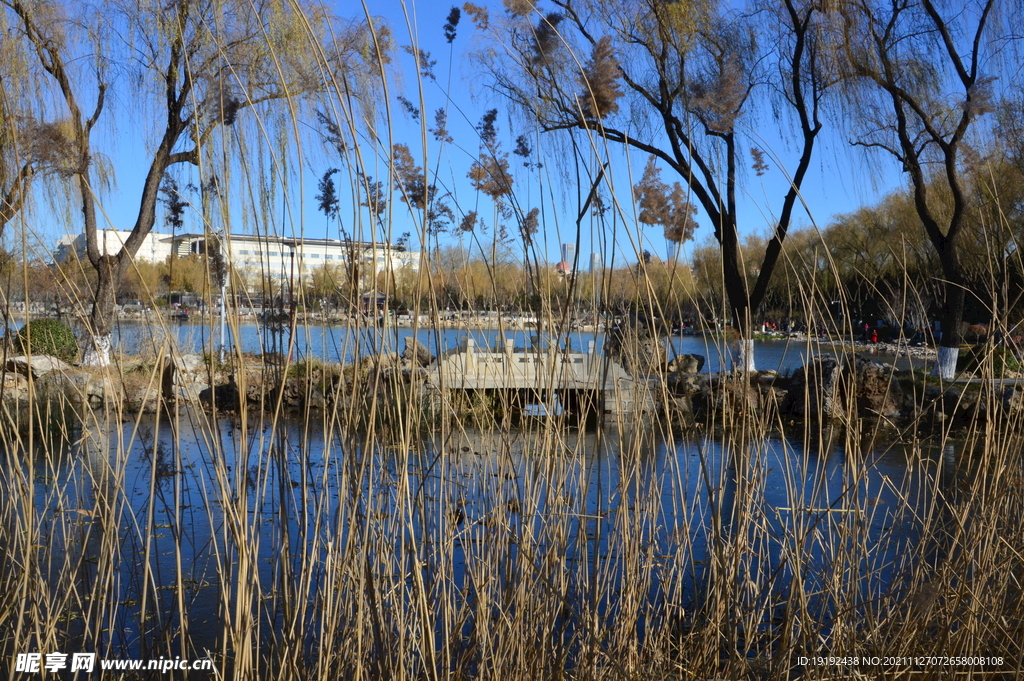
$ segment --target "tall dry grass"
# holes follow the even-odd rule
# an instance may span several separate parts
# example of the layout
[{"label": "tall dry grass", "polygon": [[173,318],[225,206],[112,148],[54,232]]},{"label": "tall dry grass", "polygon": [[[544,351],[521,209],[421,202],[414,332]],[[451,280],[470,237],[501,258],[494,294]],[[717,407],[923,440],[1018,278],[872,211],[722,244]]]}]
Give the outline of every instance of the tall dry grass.
[{"label": "tall dry grass", "polygon": [[[413,407],[416,388],[390,375],[328,409],[293,413],[271,392],[262,408],[221,417],[186,401],[152,414],[90,409],[46,398],[4,407],[0,548],[3,552],[0,625],[5,660],[20,652],[95,651],[102,657],[213,657],[219,674],[231,678],[793,678],[834,678],[837,668],[799,664],[800,657],[900,657],[891,667],[859,666],[867,677],[920,673],[942,679],[949,671],[906,658],[975,656],[1002,657],[1003,663],[959,669],[983,678],[1014,675],[1020,665],[1022,480],[1020,413],[1007,410],[1001,390],[975,385],[987,416],[956,427],[926,411],[906,424],[860,418],[852,398],[834,422],[792,421],[767,394],[764,409],[745,409],[745,377],[721,381],[712,399],[721,403],[696,430],[681,431],[655,414],[605,418],[589,431],[552,416],[511,425],[503,417],[467,425],[444,407],[432,415]],[[162,355],[155,356],[147,378],[160,382]],[[827,348],[812,339],[801,348],[808,355]]]},{"label": "tall dry grass", "polygon": [[[129,413],[119,402],[99,411],[33,395],[26,405],[3,404],[0,442],[0,658],[11,662],[21,652],[97,652],[101,658],[212,657],[218,677],[237,679],[838,678],[920,675],[945,679],[952,668],[914,661],[923,656],[998,656],[1003,662],[955,669],[982,678],[1016,675],[1022,666],[1024,511],[1021,413],[1005,409],[997,389],[980,390],[991,417],[957,430],[926,412],[907,424],[860,418],[851,399],[837,422],[791,421],[768,393],[763,409],[748,409],[745,376],[718,382],[710,402],[723,404],[698,427],[684,432],[655,413],[624,418],[600,416],[594,429],[573,427],[556,415],[512,425],[510,397],[497,396],[489,417],[469,423],[441,396],[432,412],[417,408],[418,388],[393,373],[359,386],[327,409],[286,410],[281,392],[265,391],[260,408],[219,417],[190,399],[151,413]],[[165,328],[151,335],[141,374],[145,386],[160,386],[165,366],[185,352]],[[804,318],[844,339],[851,331],[825,312],[830,304],[810,281],[793,284]],[[277,338],[285,364],[254,367],[258,374],[287,376],[306,327],[293,316]],[[813,656],[899,658],[889,666],[842,667],[799,663]],[[414,327],[441,338],[440,295],[422,278],[431,322]],[[252,360],[237,341],[226,357],[244,394]],[[364,138],[348,150],[350,167],[369,167],[382,150]],[[114,384],[125,385],[129,364],[139,382],[139,357],[122,357],[105,375]],[[557,337],[572,316],[568,306],[543,308],[545,324]],[[245,203],[273,181],[286,202],[300,199],[266,176],[236,190]],[[851,357],[854,347],[811,339],[796,348],[809,356],[825,350]],[[356,128],[358,117],[343,98],[329,103],[340,129]],[[667,411],[670,395],[659,383],[654,389],[656,412]],[[237,340],[245,322],[233,313],[228,321]],[[373,322],[356,318],[352,332],[369,332]],[[422,217],[413,215],[422,243],[429,243]],[[393,201],[386,225],[401,222]],[[616,206],[619,219],[628,221],[632,207]],[[642,306],[665,316],[652,297]],[[357,209],[352,222],[370,219]],[[280,229],[301,235],[299,224]]]}]

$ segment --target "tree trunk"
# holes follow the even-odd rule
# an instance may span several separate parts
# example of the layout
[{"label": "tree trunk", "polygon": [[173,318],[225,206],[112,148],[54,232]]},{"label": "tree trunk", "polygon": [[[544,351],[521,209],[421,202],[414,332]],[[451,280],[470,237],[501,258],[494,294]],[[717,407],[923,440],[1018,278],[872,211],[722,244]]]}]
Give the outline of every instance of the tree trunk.
[{"label": "tree trunk", "polygon": [[110,362],[110,350],[112,346],[112,330],[116,300],[116,290],[121,278],[121,264],[117,256],[103,255],[97,268],[97,281],[94,291],[94,301],[89,320],[89,337],[84,340],[82,364],[90,366],[108,366]]},{"label": "tree trunk", "polygon": [[731,239],[728,235],[722,245],[724,283],[734,327],[740,337],[732,344],[731,351],[732,366],[734,370],[744,372],[753,372],[757,371],[753,351],[753,341],[751,331],[751,314],[750,299],[742,264],[738,256],[738,247],[736,240],[735,228],[725,230],[727,235],[731,233]]},{"label": "tree trunk", "polygon": [[752,336],[750,316],[751,312],[748,300],[736,301],[730,300],[730,306],[735,327],[739,337],[733,344],[731,350],[733,370],[748,373],[757,371],[754,355],[754,341]]},{"label": "tree trunk", "polygon": [[942,313],[940,317],[942,334],[938,349],[938,358],[933,372],[943,380],[952,380],[955,376],[959,350],[962,340],[961,324],[963,319],[966,295],[964,279],[954,243],[947,243],[940,251],[940,259],[945,280]]}]

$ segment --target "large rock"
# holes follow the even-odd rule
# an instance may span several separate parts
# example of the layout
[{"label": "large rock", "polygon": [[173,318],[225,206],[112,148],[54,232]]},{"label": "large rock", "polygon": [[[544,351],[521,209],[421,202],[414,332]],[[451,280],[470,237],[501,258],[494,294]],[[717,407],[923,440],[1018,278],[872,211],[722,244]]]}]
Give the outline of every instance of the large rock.
[{"label": "large rock", "polygon": [[147,386],[138,387],[139,388],[129,393],[126,397],[125,406],[128,411],[147,413],[154,413],[158,411],[160,407],[162,399],[161,391],[158,386]]},{"label": "large rock", "polygon": [[675,396],[669,395],[666,404],[667,414],[672,424],[677,427],[687,429],[694,427],[694,410],[692,402],[689,396]]},{"label": "large rock", "polygon": [[98,377],[93,376],[86,384],[84,392],[90,406],[94,408],[114,408],[124,403],[124,393],[120,382],[110,377]]},{"label": "large rock", "polygon": [[175,356],[170,358],[176,371],[187,374],[194,374],[206,371],[206,361],[203,355],[193,353]]},{"label": "large rock", "polygon": [[651,334],[646,325],[618,327],[611,332],[605,345],[605,352],[612,359],[620,363],[627,372],[635,376],[643,376],[660,373],[665,370],[667,362],[667,354],[661,338]]},{"label": "large rock", "polygon": [[227,411],[240,411],[243,402],[241,392],[232,375],[226,384],[219,385],[208,388],[199,393],[199,399],[204,403],[212,406],[217,409]]},{"label": "large rock", "polygon": [[209,371],[204,357],[199,354],[186,354],[165,357],[165,367],[162,379],[162,388],[163,398],[171,400],[177,399],[188,400],[196,398],[201,392],[209,388]]},{"label": "large rock", "polygon": [[709,386],[709,377],[705,374],[681,372],[682,371],[674,371],[666,376],[666,384],[669,390],[676,395],[689,396],[707,390]]},{"label": "large rock", "polygon": [[323,410],[327,405],[327,401],[325,395],[319,388],[311,387],[305,396],[305,405],[312,409]]},{"label": "large rock", "polygon": [[705,363],[705,357],[697,354],[679,354],[665,366],[668,373],[693,374],[699,373],[702,370]]},{"label": "large rock", "polygon": [[787,395],[786,408],[791,413],[809,418],[840,419],[847,416],[851,401],[859,416],[878,416],[893,418],[900,415],[903,398],[902,390],[894,377],[893,366],[881,364],[857,355],[852,361],[839,359],[829,355],[816,355],[805,365],[794,372]]},{"label": "large rock", "polygon": [[841,380],[843,372],[840,363],[835,357],[828,355],[815,355],[806,364],[795,371],[791,380],[787,408],[791,413],[808,418],[822,418],[826,419],[839,418],[846,412],[842,399]]},{"label": "large rock", "polygon": [[988,408],[989,400],[983,398],[979,391],[973,390],[959,390],[959,396],[946,412],[956,418],[973,420],[975,418],[979,418],[983,420],[989,417]]},{"label": "large rock", "polygon": [[[316,409],[323,409],[326,405],[326,398],[322,390],[300,378],[292,377],[286,379],[280,388],[281,403],[284,409],[293,411],[307,408]],[[270,395],[271,402],[267,406],[273,408],[276,403],[276,395]]]},{"label": "large rock", "polygon": [[26,376],[31,374],[33,378],[39,378],[55,371],[65,372],[71,369],[70,365],[55,357],[48,355],[33,355],[29,357],[23,355],[9,358],[6,363],[6,370]]},{"label": "large rock", "polygon": [[37,388],[41,397],[50,399],[62,397],[75,405],[89,406],[93,408],[114,407],[122,403],[124,399],[123,391],[119,382],[108,376],[95,375],[86,371],[52,372],[38,380]]},{"label": "large rock", "polygon": [[431,364],[435,359],[426,346],[417,339],[410,337],[406,339],[405,351],[402,354],[402,358],[412,363],[414,366],[425,367]]},{"label": "large rock", "polygon": [[1017,386],[1015,385],[1006,387],[1003,392],[1002,406],[1007,415],[1013,417],[1019,417],[1024,410],[1024,386]]},{"label": "large rock", "polygon": [[239,377],[243,378],[242,382],[238,383],[240,392],[244,393],[244,401],[251,405],[259,405],[270,399],[271,385],[272,378],[265,367],[247,367],[239,371]]},{"label": "large rock", "polygon": [[752,414],[760,413],[761,403],[761,395],[757,388],[753,386],[747,376],[741,373],[717,375],[711,382],[706,408],[722,413],[735,413],[746,412]]},{"label": "large rock", "polygon": [[855,357],[856,382],[856,400],[858,411],[861,415],[874,415],[890,418],[898,417],[901,412],[900,407],[903,400],[903,391],[894,375],[894,369],[891,365],[874,362],[861,356]]},{"label": "large rock", "polygon": [[28,400],[29,392],[28,379],[23,375],[19,373],[9,372],[4,372],[1,387],[2,393],[2,399],[5,401],[23,402]]},{"label": "large rock", "polygon": [[304,403],[304,395],[303,382],[296,378],[287,378],[281,388],[282,394],[282,403],[286,409],[301,409]]}]

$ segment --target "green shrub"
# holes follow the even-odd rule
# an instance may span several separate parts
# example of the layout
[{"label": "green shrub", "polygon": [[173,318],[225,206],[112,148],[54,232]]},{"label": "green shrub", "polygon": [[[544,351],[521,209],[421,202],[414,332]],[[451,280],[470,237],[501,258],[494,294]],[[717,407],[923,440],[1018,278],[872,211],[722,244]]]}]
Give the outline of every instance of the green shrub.
[{"label": "green shrub", "polygon": [[26,354],[40,355],[44,354],[56,357],[66,362],[73,362],[76,358],[78,353],[77,340],[71,328],[56,319],[37,319],[30,322],[20,329],[17,335],[16,344],[19,351]]}]

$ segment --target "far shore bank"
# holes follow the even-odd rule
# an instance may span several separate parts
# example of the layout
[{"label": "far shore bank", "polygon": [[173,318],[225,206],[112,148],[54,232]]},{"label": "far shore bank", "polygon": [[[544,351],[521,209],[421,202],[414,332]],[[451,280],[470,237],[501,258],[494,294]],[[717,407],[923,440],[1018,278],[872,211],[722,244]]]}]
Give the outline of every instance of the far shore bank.
[{"label": "far shore bank", "polygon": [[[500,316],[447,316],[433,321],[428,314],[416,318],[398,315],[383,323],[379,318],[330,315],[310,312],[297,314],[294,323],[298,328],[345,329],[388,329],[405,333],[415,330],[428,334],[433,331],[496,334],[512,334],[518,338],[517,342],[530,342],[534,335],[550,339],[553,327],[545,325],[539,327],[531,317],[514,315]],[[899,360],[916,366],[936,360],[937,349],[933,346],[900,338],[872,343],[856,337],[843,338],[835,335],[818,335],[799,332],[755,333],[755,340],[802,352],[805,347],[812,353],[823,352],[835,354],[852,352],[876,356],[883,362]],[[205,312],[190,313],[188,317],[174,318],[170,312],[149,310],[140,312],[120,311],[116,324],[141,324],[181,330],[205,326],[210,329],[210,337],[215,337],[221,317],[207,308]],[[680,341],[687,343],[687,339],[718,347],[724,362],[729,344],[728,331],[706,328],[678,330],[661,335],[669,342],[668,354],[691,351],[679,346]],[[600,345],[607,328],[602,324],[575,324],[558,332],[575,338],[593,335]],[[260,328],[266,326],[257,314],[232,313],[227,327]],[[10,319],[16,329],[26,321],[26,312],[13,311]],[[31,311],[27,316],[28,320],[56,316]],[[443,345],[451,346],[451,336]],[[288,328],[290,321],[278,328]],[[59,316],[66,320],[69,314]],[[770,368],[781,368],[772,364]]]}]

